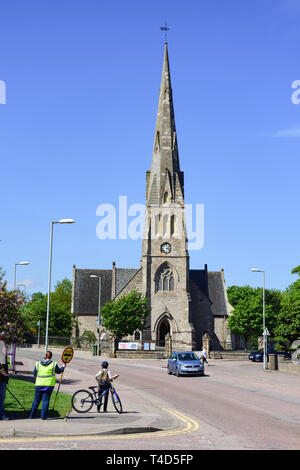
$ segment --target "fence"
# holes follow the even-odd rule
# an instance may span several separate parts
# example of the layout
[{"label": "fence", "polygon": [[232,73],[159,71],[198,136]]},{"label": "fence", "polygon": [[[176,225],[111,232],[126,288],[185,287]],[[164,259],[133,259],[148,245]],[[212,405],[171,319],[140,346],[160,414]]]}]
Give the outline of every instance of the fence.
[{"label": "fence", "polygon": [[[76,348],[87,349],[91,349],[93,343],[89,342],[83,340],[78,337],[66,337],[48,336],[48,344],[49,348],[55,346],[64,347],[71,346]],[[45,345],[45,336],[30,336],[26,338],[25,342],[21,347],[30,347],[33,345],[39,345],[41,346]]]}]

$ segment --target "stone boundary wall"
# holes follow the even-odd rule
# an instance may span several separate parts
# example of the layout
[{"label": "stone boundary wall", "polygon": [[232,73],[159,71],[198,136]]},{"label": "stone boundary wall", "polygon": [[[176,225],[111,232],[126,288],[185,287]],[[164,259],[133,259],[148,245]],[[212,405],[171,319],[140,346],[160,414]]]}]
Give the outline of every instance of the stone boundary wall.
[{"label": "stone boundary wall", "polygon": [[125,350],[116,350],[116,358],[137,359],[164,359],[165,357],[165,352],[159,351],[149,351],[137,350],[133,351]]},{"label": "stone boundary wall", "polygon": [[296,363],[291,361],[292,360],[285,360],[281,358],[279,358],[278,363],[278,371],[283,373],[287,373],[295,375],[300,375],[300,363]]}]

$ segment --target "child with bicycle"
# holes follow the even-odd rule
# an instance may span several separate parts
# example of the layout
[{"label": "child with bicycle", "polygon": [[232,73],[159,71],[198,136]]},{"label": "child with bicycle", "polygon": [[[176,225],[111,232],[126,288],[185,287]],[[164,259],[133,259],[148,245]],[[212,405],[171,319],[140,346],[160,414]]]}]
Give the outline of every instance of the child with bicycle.
[{"label": "child with bicycle", "polygon": [[[110,382],[119,376],[117,375],[116,375],[112,377],[111,373],[108,369],[108,363],[107,361],[103,361],[101,365],[102,369],[97,373],[95,377],[98,383],[98,393],[100,398],[102,394],[102,393],[108,389],[110,388]],[[104,396],[104,407],[103,412],[107,412],[108,397],[108,393],[107,392]],[[97,410],[99,414],[102,403],[97,404]]]}]

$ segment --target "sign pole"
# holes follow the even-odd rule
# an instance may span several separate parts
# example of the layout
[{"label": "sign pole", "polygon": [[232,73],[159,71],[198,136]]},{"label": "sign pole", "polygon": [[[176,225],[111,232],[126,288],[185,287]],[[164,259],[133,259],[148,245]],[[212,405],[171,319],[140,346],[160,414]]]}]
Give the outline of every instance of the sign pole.
[{"label": "sign pole", "polygon": [[[65,348],[62,354],[62,355],[61,359],[64,364],[66,369],[66,365],[72,360],[74,352],[72,347],[68,347],[66,348]],[[61,377],[59,383],[58,390],[57,390],[54,402],[53,407],[52,409],[54,410],[57,398],[61,384],[65,369],[64,370],[61,375]]]},{"label": "sign pole", "polygon": [[[56,394],[54,402],[53,407],[52,409],[54,410],[57,398],[59,391],[63,376],[64,372],[64,370],[61,375],[61,376],[58,388]],[[66,368],[66,365],[65,366]]]}]

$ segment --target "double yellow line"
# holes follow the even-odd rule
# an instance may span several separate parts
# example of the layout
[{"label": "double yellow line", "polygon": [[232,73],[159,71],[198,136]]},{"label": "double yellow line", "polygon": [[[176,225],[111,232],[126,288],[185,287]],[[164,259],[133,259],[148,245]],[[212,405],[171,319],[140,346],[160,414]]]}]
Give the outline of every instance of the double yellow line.
[{"label": "double yellow line", "polygon": [[178,418],[185,426],[179,429],[170,430],[139,433],[125,434],[103,435],[92,436],[88,435],[59,436],[18,438],[0,439],[0,444],[10,442],[42,442],[65,441],[88,441],[126,439],[124,440],[132,439],[149,438],[173,436],[176,435],[196,431],[199,427],[199,423],[177,411],[166,408],[161,409],[167,412]]}]

